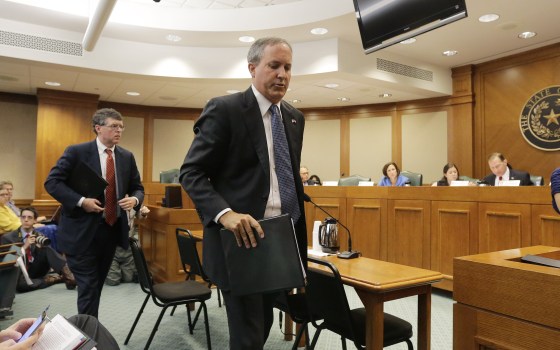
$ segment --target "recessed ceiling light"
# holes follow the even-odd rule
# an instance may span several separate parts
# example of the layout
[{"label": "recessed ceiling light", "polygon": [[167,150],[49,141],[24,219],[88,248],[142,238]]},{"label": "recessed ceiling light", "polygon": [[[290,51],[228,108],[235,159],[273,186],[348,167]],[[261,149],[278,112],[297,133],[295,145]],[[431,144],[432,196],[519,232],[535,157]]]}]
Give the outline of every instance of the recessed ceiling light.
[{"label": "recessed ceiling light", "polygon": [[46,80],[45,85],[57,87],[62,85],[61,83],[53,81],[47,81]]},{"label": "recessed ceiling light", "polygon": [[416,40],[415,38],[410,38],[405,40],[404,40],[399,43],[402,44],[411,44],[417,41]]},{"label": "recessed ceiling light", "polygon": [[383,93],[378,95],[380,96],[378,97],[383,98],[387,98],[392,96],[392,94],[388,93]]},{"label": "recessed ceiling light", "polygon": [[486,23],[495,21],[501,17],[497,14],[487,14],[480,16],[478,20],[481,22]]},{"label": "recessed ceiling light", "polygon": [[126,92],[127,95],[132,96],[138,96],[141,94],[138,92],[133,91],[130,91]]},{"label": "recessed ceiling light", "polygon": [[179,36],[174,34],[169,34],[167,35],[166,36],[166,40],[173,42],[178,42],[182,40],[183,39]]},{"label": "recessed ceiling light", "polygon": [[445,56],[449,56],[447,57],[453,56],[459,53],[457,52],[459,51],[453,50],[448,50],[441,53]]},{"label": "recessed ceiling light", "polygon": [[350,101],[350,99],[346,97],[341,97],[337,98],[337,100],[342,102],[346,102]]},{"label": "recessed ceiling light", "polygon": [[297,103],[300,103],[302,101],[299,99],[294,99],[290,101],[295,104]]},{"label": "recessed ceiling light", "polygon": [[333,89],[339,87],[339,84],[335,83],[330,83],[323,85],[327,88],[329,88]]},{"label": "recessed ceiling light", "polygon": [[328,29],[318,27],[320,28],[313,28],[310,32],[315,35],[323,35],[327,33],[328,33]]},{"label": "recessed ceiling light", "polygon": [[523,32],[518,35],[519,38],[524,39],[532,38],[532,37],[536,36],[536,33],[534,32],[526,31],[528,32]]},{"label": "recessed ceiling light", "polygon": [[240,41],[246,43],[251,43],[255,41],[255,38],[251,36],[242,36],[237,39]]},{"label": "recessed ceiling light", "polygon": [[225,91],[229,94],[234,94],[240,92],[239,90],[232,89]]}]

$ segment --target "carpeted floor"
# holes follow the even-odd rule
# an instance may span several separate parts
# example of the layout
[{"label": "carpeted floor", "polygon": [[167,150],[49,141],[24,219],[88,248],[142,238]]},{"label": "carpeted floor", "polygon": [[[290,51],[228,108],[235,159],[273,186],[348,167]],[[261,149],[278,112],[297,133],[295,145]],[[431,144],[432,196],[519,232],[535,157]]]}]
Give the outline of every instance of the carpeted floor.
[{"label": "carpeted floor", "polygon": [[[111,332],[118,342],[122,349],[143,349],[153,326],[161,309],[150,301],[128,345],[124,346],[124,341],[145,296],[141,291],[139,285],[127,283],[115,287],[105,286],[103,292],[100,311],[100,320]],[[23,294],[18,294],[13,308],[14,316],[12,320],[0,320],[0,328],[4,329],[17,319],[27,317],[34,317],[50,303],[49,315],[53,316],[58,313],[68,317],[76,313],[76,291],[68,291],[62,283],[46,289]],[[165,315],[149,349],[207,349],[203,322],[198,323],[193,335],[189,334],[186,326],[187,318],[184,308],[179,308],[174,316]],[[452,297],[447,293],[436,291],[432,297],[432,321],[431,350],[452,350]],[[219,350],[228,348],[228,332],[225,308],[219,308],[214,288],[213,296],[207,304],[209,313],[212,347]],[[385,311],[407,320],[414,326],[414,335],[413,342],[416,347],[417,297],[411,297],[385,303]],[[275,312],[275,323],[264,349],[290,349],[292,344],[284,340],[278,324],[278,312]],[[317,349],[341,349],[340,337],[325,330],[320,336]],[[360,300],[351,288],[346,288],[351,308],[361,306]],[[406,349],[406,344],[399,344],[386,349],[395,350]],[[348,342],[349,350],[354,347]],[[309,331],[314,332],[312,326]]]}]

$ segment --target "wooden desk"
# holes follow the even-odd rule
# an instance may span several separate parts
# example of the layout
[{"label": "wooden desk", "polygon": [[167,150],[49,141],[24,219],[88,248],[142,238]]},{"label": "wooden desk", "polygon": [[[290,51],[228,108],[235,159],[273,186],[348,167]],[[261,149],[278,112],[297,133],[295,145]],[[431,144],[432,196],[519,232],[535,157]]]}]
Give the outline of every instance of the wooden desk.
[{"label": "wooden desk", "polygon": [[175,233],[177,227],[200,231],[201,233],[202,225],[198,216],[194,209],[176,209],[147,205],[150,211],[146,219],[138,220],[139,233],[139,237],[147,261],[154,278],[157,282],[180,281],[185,280],[185,275],[180,260]]},{"label": "wooden desk", "polygon": [[[339,270],[343,283],[355,288],[366,309],[366,349],[382,350],[383,346],[383,306],[384,302],[414,295],[418,295],[418,344],[416,350],[430,350],[431,308],[431,284],[440,281],[443,277],[441,273],[433,271],[361,257],[356,259],[346,260],[332,256],[321,258],[334,264]],[[320,265],[309,263],[309,269],[320,269]]]},{"label": "wooden desk", "polygon": [[454,350],[505,349],[560,349],[560,285],[560,269],[550,267],[521,263],[519,258],[528,254],[536,255],[551,252],[560,252],[560,248],[544,246],[534,246],[518,249],[514,249],[456,258],[455,263],[455,288],[453,296],[457,302],[454,306],[453,345]]},{"label": "wooden desk", "polygon": [[[551,204],[550,186],[512,187],[358,187],[340,187],[306,186],[305,191],[315,203],[323,207],[348,227],[352,234],[353,248],[362,252],[365,257],[421,268],[439,271],[444,275],[444,280],[433,287],[453,290],[453,258],[494,251],[538,245],[560,246],[560,216],[553,211]],[[311,203],[305,203],[309,243],[314,220],[322,221],[326,215]],[[341,250],[346,250],[346,232],[341,232]]]}]

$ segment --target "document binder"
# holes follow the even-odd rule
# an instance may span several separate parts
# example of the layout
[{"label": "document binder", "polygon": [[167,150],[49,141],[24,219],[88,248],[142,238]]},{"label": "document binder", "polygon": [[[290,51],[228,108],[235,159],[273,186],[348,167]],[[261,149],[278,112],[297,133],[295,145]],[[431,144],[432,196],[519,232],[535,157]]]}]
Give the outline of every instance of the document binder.
[{"label": "document binder", "polygon": [[97,198],[101,196],[108,184],[101,176],[92,169],[89,165],[82,161],[74,168],[67,183],[69,187],[82,196],[89,198]]},{"label": "document binder", "polygon": [[293,224],[289,214],[258,220],[265,234],[263,240],[255,233],[257,244],[255,248],[238,247],[234,233],[223,228],[220,232],[222,243],[224,250],[232,294],[239,296],[260,293],[273,292],[301,287],[305,286],[305,273],[299,252]]}]

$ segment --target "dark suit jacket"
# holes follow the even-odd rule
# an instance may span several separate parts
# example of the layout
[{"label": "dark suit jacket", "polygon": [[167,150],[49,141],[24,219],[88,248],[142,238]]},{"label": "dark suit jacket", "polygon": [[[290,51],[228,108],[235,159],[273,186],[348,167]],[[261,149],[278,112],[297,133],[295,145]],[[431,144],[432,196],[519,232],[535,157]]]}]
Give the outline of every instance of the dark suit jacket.
[{"label": "dark suit jacket", "polygon": [[[530,177],[529,173],[522,171],[511,169],[510,170],[510,180],[520,180],[520,186],[532,186],[533,184],[530,179]],[[497,175],[491,174],[482,179],[485,181],[491,186],[495,185],[496,176]]]},{"label": "dark suit jacket", "polygon": [[[85,143],[69,146],[50,172],[45,182],[45,190],[62,205],[62,213],[60,218],[57,236],[58,251],[74,255],[82,253],[92,243],[96,229],[102,219],[102,213],[88,213],[76,205],[82,196],[66,184],[74,168],[80,162],[85,162],[101,176],[101,168],[97,145],[95,140]],[[139,210],[144,197],[144,190],[140,180],[140,176],[133,154],[122,147],[116,146],[114,153],[117,176],[117,200],[123,199],[125,195],[137,197],[140,203],[133,209]],[[128,235],[129,229],[126,211],[119,210],[120,234],[118,244],[124,248],[129,248]],[[97,198],[104,204],[104,194]]]},{"label": "dark suit jacket", "polygon": [[[204,227],[203,250],[204,267],[211,280],[223,289],[230,289],[219,232],[221,226],[212,220],[223,210],[229,208],[238,213],[249,214],[258,220],[263,218],[270,189],[270,169],[265,131],[261,113],[255,96],[250,88],[245,92],[213,99],[209,101],[194,127],[195,137],[180,172],[180,180],[196,207]],[[306,262],[307,239],[303,201],[303,186],[299,175],[300,161],[305,120],[301,112],[282,101],[281,112],[291,154],[291,162],[302,216],[295,225],[301,257]]]}]

